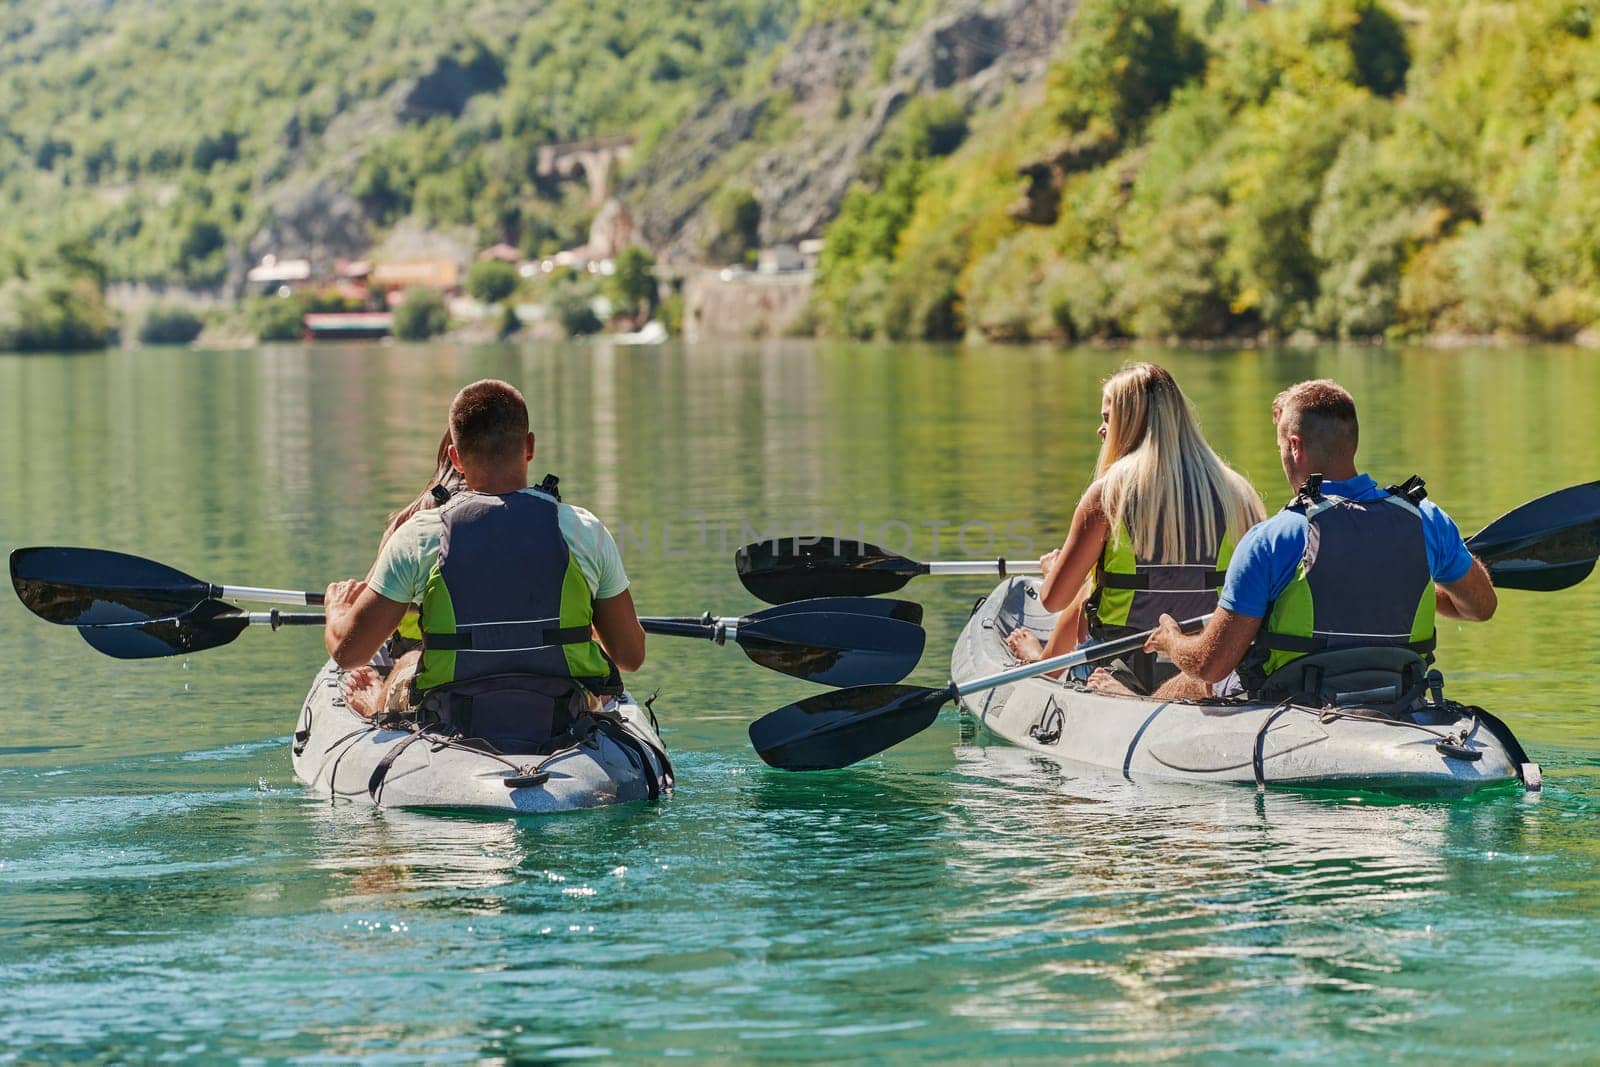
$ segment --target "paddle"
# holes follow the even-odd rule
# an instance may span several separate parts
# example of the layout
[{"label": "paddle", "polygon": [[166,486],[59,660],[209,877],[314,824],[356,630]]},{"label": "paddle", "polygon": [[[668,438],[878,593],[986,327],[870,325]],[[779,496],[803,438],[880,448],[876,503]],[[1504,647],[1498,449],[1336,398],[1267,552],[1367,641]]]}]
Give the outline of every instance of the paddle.
[{"label": "paddle", "polygon": [[323,625],[324,617],[320,614],[285,614],[277,611],[250,613],[216,600],[207,600],[186,613],[173,617],[118,623],[104,623],[79,626],[79,632],[90,646],[107,655],[121,659],[145,659],[188,654],[226,645],[234,640],[250,626],[268,626],[272,631],[287,625]]},{"label": "paddle", "polygon": [[16,593],[29,610],[50,622],[74,625],[96,625],[146,621],[175,616],[199,608],[209,600],[225,597],[251,601],[315,606],[324,602],[322,593],[211,584],[155,561],[110,550],[70,547],[24,547],[10,553],[10,572]]},{"label": "paddle", "polygon": [[[641,625],[648,633],[706,639],[721,645],[733,639],[753,662],[782,673],[833,687],[898,681],[916,667],[925,644],[920,605],[906,601],[827,598],[776,607],[746,617],[641,618]],[[138,659],[190,654],[231,643],[250,625],[322,625],[322,614],[248,613],[209,597],[196,607],[168,616],[79,624],[80,632],[92,647],[115,658]],[[121,604],[122,611],[133,613],[133,608]]]},{"label": "paddle", "polygon": [[[154,560],[105,549],[51,546],[17,548],[10,556],[11,577],[18,596],[31,611],[50,622],[71,625],[96,625],[168,618],[198,608],[208,600],[226,598],[260,602],[305,605],[322,605],[324,594],[317,592],[212,584]],[[921,607],[911,602],[840,596],[826,610],[879,618],[891,618],[917,625],[921,621]]]},{"label": "paddle", "polygon": [[1543,591],[1558,590],[1579,583],[1592,571],[1600,554],[1600,481],[1568,487],[1526,503],[1495,520],[1465,542],[1470,550],[1486,564],[1496,587]]},{"label": "paddle", "polygon": [[[782,538],[749,544],[736,551],[735,564],[741,581],[753,595],[775,604],[810,596],[837,595],[871,596],[900,589],[912,578],[920,575],[1038,573],[1037,563],[997,560],[921,563],[862,542],[829,538]],[[1580,582],[1592,571],[1600,554],[1600,481],[1565,488],[1516,507],[1465,541],[1468,548],[1485,563],[1497,587],[1542,591],[1560,590]]]},{"label": "paddle", "polygon": [[[944,704],[963,696],[1054,671],[1112,658],[1142,648],[1151,631],[1145,631],[959,684],[953,682],[941,689],[901,685],[865,685],[813,696],[771,712],[751,724],[748,736],[762,760],[779,769],[799,771],[842,768],[890,747],[931,726]],[[1179,624],[1186,632],[1206,624],[1209,614]]]},{"label": "paddle", "polygon": [[815,538],[780,538],[749,544],[737,550],[734,563],[741,582],[755,596],[770,603],[783,603],[814,596],[873,596],[901,589],[912,577],[928,574],[997,575],[1039,573],[1037,561],[966,561],[918,562],[864,542],[823,537]]},{"label": "paddle", "polygon": [[742,617],[641,618],[646,633],[707,639],[720,645],[733,640],[753,662],[773,670],[829,686],[849,686],[898,681],[916,667],[925,645],[921,605],[903,601],[841,597],[815,599],[782,605]]}]

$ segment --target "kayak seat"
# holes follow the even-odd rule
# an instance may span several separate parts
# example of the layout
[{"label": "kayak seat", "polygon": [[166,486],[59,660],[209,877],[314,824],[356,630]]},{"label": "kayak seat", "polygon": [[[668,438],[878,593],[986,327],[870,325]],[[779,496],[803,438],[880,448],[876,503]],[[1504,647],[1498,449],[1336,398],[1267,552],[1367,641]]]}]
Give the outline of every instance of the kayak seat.
[{"label": "kayak seat", "polygon": [[1324,708],[1358,708],[1396,715],[1407,713],[1418,705],[1426,690],[1427,667],[1421,656],[1407,647],[1365,647],[1327,650],[1302,656],[1267,677],[1256,697],[1264,700],[1293,702],[1300,705]]}]

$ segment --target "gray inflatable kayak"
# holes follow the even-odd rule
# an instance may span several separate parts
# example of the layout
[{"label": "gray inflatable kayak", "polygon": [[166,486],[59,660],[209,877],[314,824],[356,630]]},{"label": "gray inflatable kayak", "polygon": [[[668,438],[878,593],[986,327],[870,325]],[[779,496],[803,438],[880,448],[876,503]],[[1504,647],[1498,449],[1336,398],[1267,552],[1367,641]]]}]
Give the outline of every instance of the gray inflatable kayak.
[{"label": "gray inflatable kayak", "polygon": [[295,775],[317,795],[386,807],[485,810],[518,813],[549,813],[650,799],[670,793],[673,771],[649,711],[626,694],[598,714],[584,717],[570,746],[549,754],[487,752],[455,740],[410,730],[381,728],[349,709],[339,688],[343,673],[330,660],[315,678],[297,721],[292,750]]},{"label": "gray inflatable kayak", "polygon": [[[1130,776],[1315,789],[1368,790],[1423,796],[1461,796],[1485,787],[1519,782],[1538,789],[1539,773],[1508,729],[1489,713],[1450,702],[1391,717],[1362,708],[1325,709],[1234,701],[1170,702],[1092,692],[1075,682],[1036,677],[960,698],[961,708],[988,732],[1014,745],[1066,760],[1115,770]],[[1018,665],[1004,639],[1016,626],[1027,626],[1045,641],[1057,618],[1039,604],[1037,578],[1011,577],[979,603],[957,641],[952,658],[951,678],[959,684]]]}]

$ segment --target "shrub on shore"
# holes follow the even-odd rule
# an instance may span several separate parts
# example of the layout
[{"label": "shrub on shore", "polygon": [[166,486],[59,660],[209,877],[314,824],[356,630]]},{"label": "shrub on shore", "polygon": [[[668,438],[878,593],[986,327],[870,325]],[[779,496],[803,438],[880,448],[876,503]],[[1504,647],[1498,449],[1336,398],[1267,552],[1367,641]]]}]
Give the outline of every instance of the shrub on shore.
[{"label": "shrub on shore", "polygon": [[140,343],[148,345],[179,345],[191,343],[204,330],[204,321],[188,309],[176,307],[156,307],[147,312],[140,325],[137,336]]},{"label": "shrub on shore", "polygon": [[408,291],[393,314],[393,334],[399,340],[424,340],[442,333],[447,329],[449,320],[448,310],[443,296],[435,290],[418,286]]}]

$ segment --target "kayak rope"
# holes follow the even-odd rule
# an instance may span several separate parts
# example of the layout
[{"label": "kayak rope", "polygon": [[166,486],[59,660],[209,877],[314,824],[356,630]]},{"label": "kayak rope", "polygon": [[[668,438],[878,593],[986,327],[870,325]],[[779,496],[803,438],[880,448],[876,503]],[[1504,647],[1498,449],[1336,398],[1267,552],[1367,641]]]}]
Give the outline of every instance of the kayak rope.
[{"label": "kayak rope", "polygon": [[548,777],[543,768],[553,760],[570,754],[580,748],[585,738],[575,738],[573,742],[546,755],[535,764],[519,764],[508,759],[486,742],[470,743],[457,735],[436,733],[434,724],[420,725],[413,722],[406,724],[410,735],[394,743],[375,767],[365,787],[375,803],[381,805],[381,795],[389,773],[401,754],[417,741],[427,739],[431,744],[431,752],[436,753],[448,749],[472,753],[500,763],[515,773],[507,779],[508,786],[515,788],[542,784]]},{"label": "kayak rope", "polygon": [[[1264,751],[1266,735],[1276,720],[1289,710],[1297,710],[1317,716],[1318,722],[1325,725],[1341,718],[1422,731],[1438,739],[1437,746],[1442,754],[1459,759],[1475,760],[1481,757],[1481,752],[1467,747],[1468,740],[1483,720],[1481,714],[1474,714],[1471,726],[1452,732],[1438,729],[1411,719],[1361,713],[1352,709],[1329,708],[1314,708],[1293,704],[1290,696],[1274,708],[1264,721],[1257,734],[1253,754],[1253,771],[1258,788],[1266,785],[1264,770]],[[1452,704],[1438,710],[1448,710],[1453,707],[1463,714],[1483,711]],[[1515,756],[1508,746],[1508,754]]]},{"label": "kayak rope", "polygon": [[[1295,707],[1291,697],[1284,700],[1267,716],[1257,734],[1253,750],[1252,759],[1253,773],[1258,789],[1264,789],[1266,782],[1264,771],[1264,750],[1265,738],[1273,723],[1284,714]],[[1313,709],[1302,708],[1301,710],[1312,711]]]},{"label": "kayak rope", "polygon": [[1344,709],[1321,709],[1318,713],[1320,723],[1327,724],[1339,718],[1345,718],[1400,727],[1407,727],[1428,733],[1443,740],[1462,743],[1473,730],[1464,730],[1458,734],[1441,730],[1407,719],[1399,719],[1377,715],[1368,715]]},{"label": "kayak rope", "polygon": [[[453,749],[478,755],[499,763],[515,773],[505,779],[508,788],[532,787],[548,780],[547,765],[578,752],[597,731],[613,741],[645,776],[648,799],[656,799],[673,785],[673,768],[664,750],[638,737],[618,713],[589,711],[579,718],[588,720],[589,728],[581,734],[571,733],[572,742],[547,754],[533,764],[520,764],[510,760],[488,743],[463,739],[459,735],[436,733],[433,725],[409,724],[410,735],[397,741],[375,768],[367,784],[367,790],[375,803],[381,805],[381,795],[390,770],[406,748],[425,738],[430,742],[432,752]],[[649,757],[653,752],[661,770],[659,776]]]},{"label": "kayak rope", "polygon": [[[378,727],[370,723],[347,734],[331,743],[324,751],[325,756],[335,748],[348,741],[349,745],[334,758],[329,775],[330,803],[339,795],[336,783],[339,765],[345,755],[355,748],[358,740],[365,735],[376,731]],[[344,795],[354,796],[353,792]]]}]

